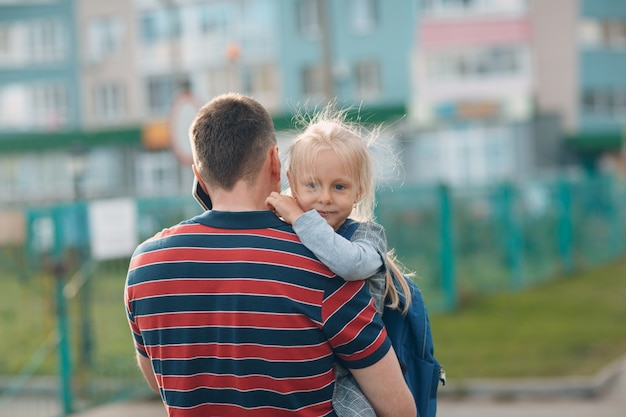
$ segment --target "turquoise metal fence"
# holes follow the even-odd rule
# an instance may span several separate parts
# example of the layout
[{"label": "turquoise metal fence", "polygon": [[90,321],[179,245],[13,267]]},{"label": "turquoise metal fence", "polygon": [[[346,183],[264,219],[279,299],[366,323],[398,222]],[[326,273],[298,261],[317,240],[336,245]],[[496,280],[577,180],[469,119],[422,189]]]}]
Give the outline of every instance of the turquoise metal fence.
[{"label": "turquoise metal fence", "polygon": [[593,267],[622,256],[626,251],[626,179],[622,177],[600,176],[576,178],[560,178],[514,185],[508,184],[480,188],[450,189],[443,187],[404,187],[400,190],[383,190],[378,193],[377,219],[386,227],[388,242],[408,268],[416,273],[416,280],[422,288],[429,308],[434,312],[456,308],[466,300],[495,292],[519,290],[580,269]]},{"label": "turquoise metal fence", "polygon": [[[0,256],[3,260],[0,270],[0,320],[4,341],[0,348],[0,417],[53,417],[64,416],[102,403],[151,394],[136,365],[134,351],[123,307],[123,289],[129,258],[98,260],[91,256],[89,242],[88,202],[81,202],[47,207],[27,207],[23,209],[26,239],[23,247],[8,246],[0,248]],[[159,230],[199,213],[200,207],[190,198],[136,200],[138,240],[144,240]]]},{"label": "turquoise metal fence", "polygon": [[[394,247],[400,260],[413,272],[432,313],[456,309],[470,299],[497,292],[518,291],[579,269],[593,267],[624,255],[626,251],[626,179],[621,177],[564,178],[515,185],[507,184],[480,188],[452,189],[444,186],[410,187],[379,191],[376,216],[386,229],[390,249]],[[22,210],[26,232],[25,244],[0,246],[0,319],[4,340],[0,347],[0,416],[59,417],[101,403],[149,394],[148,389],[136,367],[132,342],[124,314],[122,296],[128,257],[98,261],[91,255],[87,201],[48,207],[27,207]],[[198,206],[190,197],[135,200],[138,241],[144,240],[159,230],[201,212]]]}]

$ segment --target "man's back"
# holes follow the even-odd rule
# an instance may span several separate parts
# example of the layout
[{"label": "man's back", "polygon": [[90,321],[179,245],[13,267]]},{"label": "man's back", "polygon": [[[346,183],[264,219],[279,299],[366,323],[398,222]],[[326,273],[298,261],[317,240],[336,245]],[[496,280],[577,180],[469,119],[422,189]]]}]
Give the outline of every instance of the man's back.
[{"label": "man's back", "polygon": [[291,228],[268,211],[233,213],[210,211],[189,221],[162,232],[139,247],[132,259],[127,280],[127,308],[138,351],[151,358],[161,393],[171,416],[223,415],[227,416],[298,415],[306,416],[333,415],[331,401],[334,379],[333,363],[338,358],[348,367],[366,367],[376,362],[388,352],[389,344],[363,281],[346,282],[335,276],[301,244]]}]

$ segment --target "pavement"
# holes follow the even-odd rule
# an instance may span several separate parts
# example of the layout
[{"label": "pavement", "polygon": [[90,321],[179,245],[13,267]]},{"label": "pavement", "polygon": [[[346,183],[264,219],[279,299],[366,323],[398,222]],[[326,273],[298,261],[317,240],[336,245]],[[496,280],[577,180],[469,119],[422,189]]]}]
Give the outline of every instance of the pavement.
[{"label": "pavement", "polygon": [[[437,417],[514,417],[626,417],[626,356],[591,377],[511,379],[451,381],[439,390]],[[147,399],[111,404],[73,415],[73,417],[168,417],[160,400],[155,396]]]}]

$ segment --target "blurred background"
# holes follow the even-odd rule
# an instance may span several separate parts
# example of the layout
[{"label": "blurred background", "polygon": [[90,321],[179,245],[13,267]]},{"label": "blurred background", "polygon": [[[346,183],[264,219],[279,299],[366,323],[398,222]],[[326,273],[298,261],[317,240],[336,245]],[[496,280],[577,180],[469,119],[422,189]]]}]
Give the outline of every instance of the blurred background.
[{"label": "blurred background", "polygon": [[402,164],[378,191],[377,219],[386,227],[389,244],[416,275],[432,315],[456,312],[472,300],[489,294],[518,292],[570,273],[605,265],[623,257],[626,250],[626,1],[618,0],[109,0],[0,0],[0,321],[3,337],[0,353],[0,416],[56,416],[122,398],[144,395],[147,390],[134,364],[134,353],[122,306],[122,290],[128,259],[137,243],[165,227],[201,212],[191,197],[190,149],[185,132],[198,107],[218,94],[233,91],[254,96],[271,112],[283,151],[293,136],[294,114],[334,101],[360,123],[385,126],[382,133]]}]

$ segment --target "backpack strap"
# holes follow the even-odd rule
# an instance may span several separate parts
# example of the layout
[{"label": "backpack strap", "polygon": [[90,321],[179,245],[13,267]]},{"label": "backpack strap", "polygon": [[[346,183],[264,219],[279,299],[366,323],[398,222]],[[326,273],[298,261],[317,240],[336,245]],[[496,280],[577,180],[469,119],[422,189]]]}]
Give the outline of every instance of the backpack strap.
[{"label": "backpack strap", "polygon": [[344,222],[339,228],[336,232],[345,238],[350,240],[355,232],[358,228],[361,223],[357,221],[349,218],[347,218]]}]

